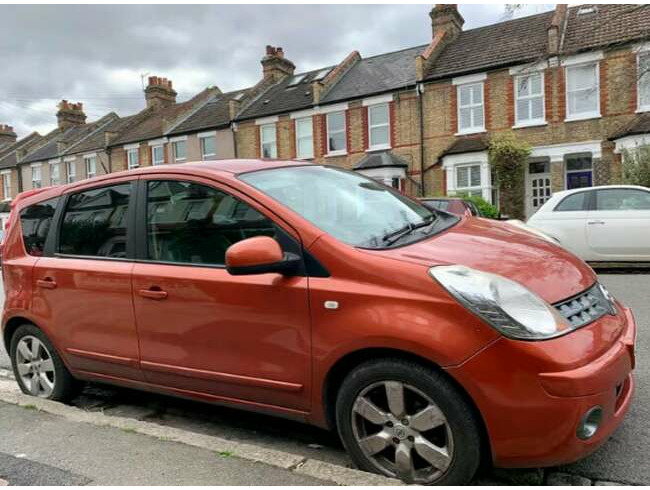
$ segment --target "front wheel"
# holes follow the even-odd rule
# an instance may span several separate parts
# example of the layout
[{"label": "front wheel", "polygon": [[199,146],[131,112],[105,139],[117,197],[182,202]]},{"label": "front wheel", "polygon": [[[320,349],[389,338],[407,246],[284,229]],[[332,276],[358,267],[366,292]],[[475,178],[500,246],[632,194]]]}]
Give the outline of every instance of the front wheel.
[{"label": "front wheel", "polygon": [[407,483],[427,485],[462,485],[470,482],[479,465],[481,452],[480,429],[470,407],[458,390],[444,374],[414,362],[398,359],[386,359],[366,362],[352,371],[344,381],[338,393],[336,409],[337,425],[341,439],[354,462],[362,469],[400,479]]}]

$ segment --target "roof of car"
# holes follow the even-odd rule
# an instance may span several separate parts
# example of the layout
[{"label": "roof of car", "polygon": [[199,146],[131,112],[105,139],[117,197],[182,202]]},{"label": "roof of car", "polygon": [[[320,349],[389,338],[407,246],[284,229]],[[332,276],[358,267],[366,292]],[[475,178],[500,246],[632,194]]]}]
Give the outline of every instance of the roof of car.
[{"label": "roof of car", "polygon": [[601,186],[586,187],[555,192],[552,197],[561,197],[581,192],[589,191],[593,190],[612,189],[638,189],[648,191],[650,191],[650,189],[642,186],[632,185],[605,185]]}]

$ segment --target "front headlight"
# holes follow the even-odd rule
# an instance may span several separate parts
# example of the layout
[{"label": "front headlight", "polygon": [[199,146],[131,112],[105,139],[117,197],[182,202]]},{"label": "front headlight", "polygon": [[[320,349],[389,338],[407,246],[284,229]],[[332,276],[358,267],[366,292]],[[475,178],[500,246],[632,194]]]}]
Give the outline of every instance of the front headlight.
[{"label": "front headlight", "polygon": [[433,267],[428,272],[436,280],[468,309],[491,325],[504,335],[510,338],[524,340],[538,340],[551,338],[561,335],[571,328],[565,318],[552,306],[518,283],[501,276],[458,265]]}]

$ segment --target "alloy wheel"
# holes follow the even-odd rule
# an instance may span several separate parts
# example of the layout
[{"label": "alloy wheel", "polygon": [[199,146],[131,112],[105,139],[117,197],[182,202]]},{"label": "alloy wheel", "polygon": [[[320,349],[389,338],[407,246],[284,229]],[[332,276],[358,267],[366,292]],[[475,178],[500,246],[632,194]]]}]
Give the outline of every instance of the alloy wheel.
[{"label": "alloy wheel", "polygon": [[23,384],[31,395],[46,398],[52,394],[55,386],[55,372],[53,360],[47,348],[39,339],[34,336],[29,335],[21,338],[16,347],[16,357],[15,361],[18,374]]},{"label": "alloy wheel", "polygon": [[352,413],[352,428],[356,442],[365,456],[378,471],[386,475],[396,477],[408,483],[430,484],[442,477],[450,466],[454,457],[452,432],[446,417],[432,399],[413,386],[399,381],[383,381],[372,384],[360,392],[354,403]]}]

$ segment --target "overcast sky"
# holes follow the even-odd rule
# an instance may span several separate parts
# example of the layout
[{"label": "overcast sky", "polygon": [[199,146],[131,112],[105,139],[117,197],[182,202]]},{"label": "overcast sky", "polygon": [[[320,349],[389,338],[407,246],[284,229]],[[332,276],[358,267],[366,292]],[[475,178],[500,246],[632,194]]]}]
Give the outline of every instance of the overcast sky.
[{"label": "overcast sky", "polygon": [[[363,57],[427,43],[432,37],[428,13],[432,5],[305,5],[91,6],[4,6],[0,7],[0,58],[4,67],[0,76],[0,123],[12,124],[21,137],[35,130],[43,134],[55,127],[56,103],[62,99],[83,102],[89,120],[97,119],[110,110],[126,116],[144,108],[141,73],[170,78],[179,94],[178,100],[184,100],[207,86],[217,85],[224,91],[247,87],[257,82],[261,75],[260,61],[266,44],[282,46],[286,56],[295,63],[298,72],[338,63],[352,50],[357,49]],[[497,5],[459,5],[467,29],[505,20],[505,7]],[[515,16],[537,13],[550,9],[553,5],[526,5]]]}]

